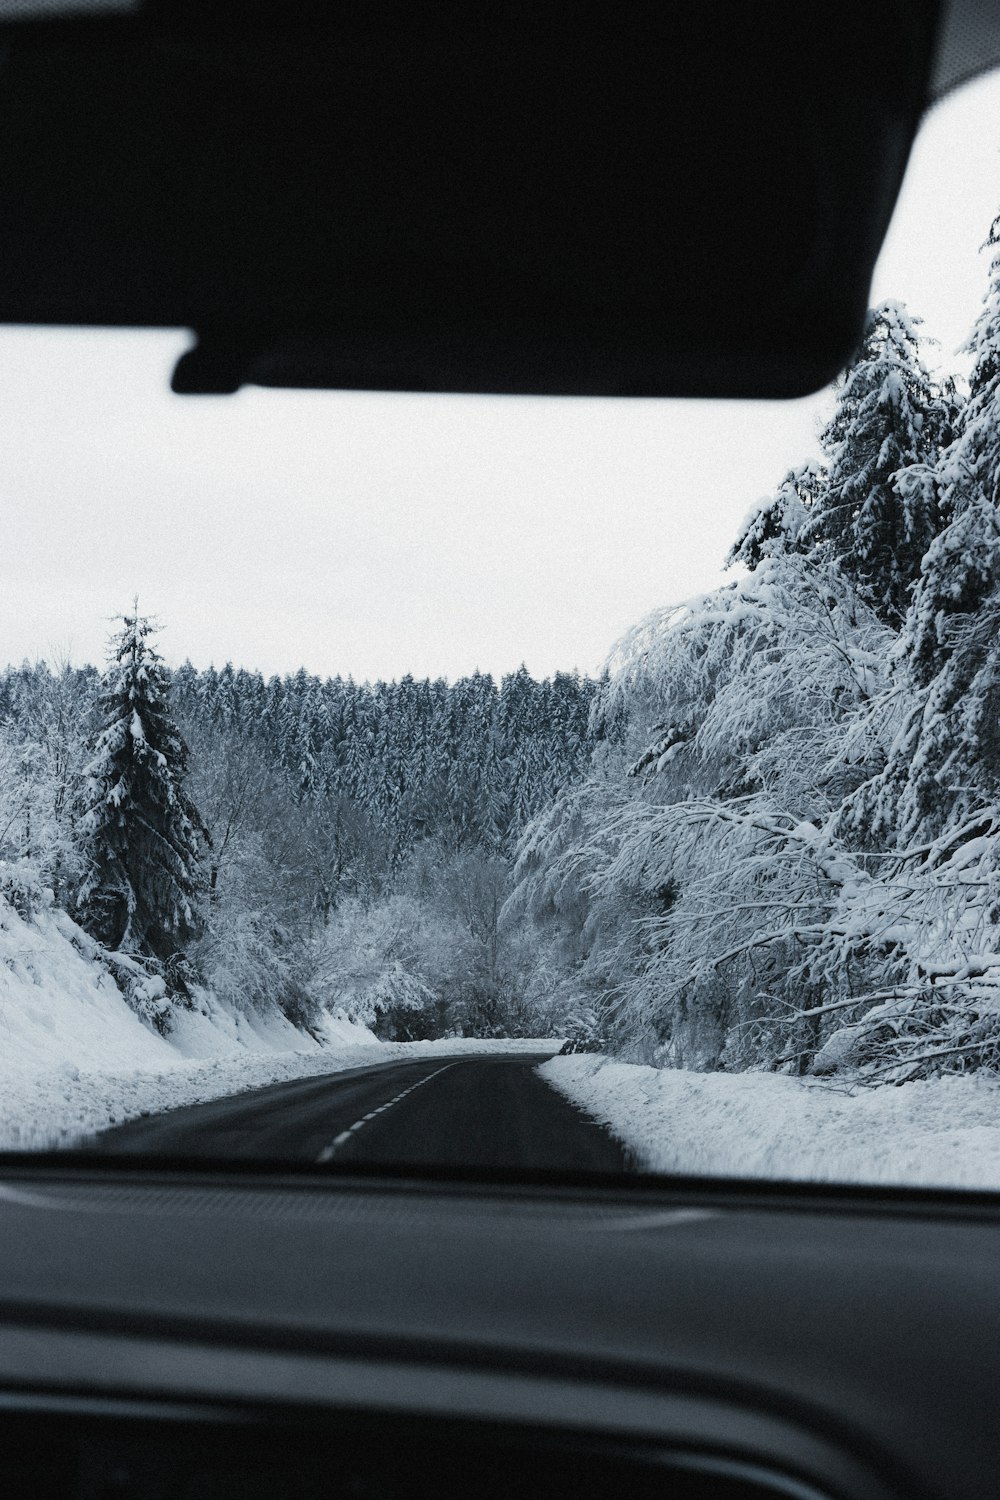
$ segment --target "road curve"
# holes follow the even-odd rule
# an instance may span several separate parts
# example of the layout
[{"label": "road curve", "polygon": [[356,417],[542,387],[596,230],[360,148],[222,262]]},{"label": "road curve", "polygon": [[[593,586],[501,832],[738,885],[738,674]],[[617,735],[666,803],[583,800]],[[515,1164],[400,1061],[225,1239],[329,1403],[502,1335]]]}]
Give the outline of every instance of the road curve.
[{"label": "road curve", "polygon": [[92,1145],[107,1152],[226,1159],[233,1158],[486,1169],[618,1172],[630,1170],[622,1145],[547,1084],[534,1069],[551,1054],[514,1053],[434,1058],[381,1064],[276,1085],[135,1121],[101,1132]]}]

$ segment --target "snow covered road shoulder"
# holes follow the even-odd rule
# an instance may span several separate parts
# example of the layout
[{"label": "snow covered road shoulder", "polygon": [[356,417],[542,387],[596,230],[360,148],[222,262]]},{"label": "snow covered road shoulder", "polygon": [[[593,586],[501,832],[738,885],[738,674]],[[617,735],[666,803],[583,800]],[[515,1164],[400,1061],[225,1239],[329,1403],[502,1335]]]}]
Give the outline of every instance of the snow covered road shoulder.
[{"label": "snow covered road shoulder", "polygon": [[641,1169],[663,1173],[1000,1189],[1000,1083],[983,1075],[949,1076],[937,1080],[849,1092],[824,1083],[768,1073],[704,1074],[619,1063],[594,1055],[556,1057],[539,1067],[540,1075],[624,1142]]}]

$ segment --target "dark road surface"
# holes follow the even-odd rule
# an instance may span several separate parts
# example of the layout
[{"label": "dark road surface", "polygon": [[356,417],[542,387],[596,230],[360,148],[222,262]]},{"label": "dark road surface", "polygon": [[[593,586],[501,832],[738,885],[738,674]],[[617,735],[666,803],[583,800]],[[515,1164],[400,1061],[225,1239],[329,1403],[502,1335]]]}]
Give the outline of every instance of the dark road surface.
[{"label": "dark road surface", "polygon": [[106,1151],[224,1159],[233,1157],[296,1161],[597,1172],[626,1172],[628,1164],[621,1144],[541,1079],[534,1069],[551,1054],[508,1053],[387,1063],[277,1085],[146,1118],[103,1132],[92,1144]]}]

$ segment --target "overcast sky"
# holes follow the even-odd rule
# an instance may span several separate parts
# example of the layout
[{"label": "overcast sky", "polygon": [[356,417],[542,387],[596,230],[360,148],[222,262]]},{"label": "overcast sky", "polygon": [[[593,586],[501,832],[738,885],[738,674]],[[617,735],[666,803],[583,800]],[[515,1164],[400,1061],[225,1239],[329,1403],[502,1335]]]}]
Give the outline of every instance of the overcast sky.
[{"label": "overcast sky", "polygon": [[[229,398],[178,398],[168,393],[169,372],[186,335],[0,330],[0,661],[69,655],[75,662],[102,661],[111,618],[138,593],[141,608],[163,620],[162,648],[169,662],[233,663],[272,673],[298,669],[365,678],[512,670],[523,660],[537,676],[562,668],[596,671],[621,632],[650,609],[714,586],[743,514],[778,482],[788,467],[813,453],[829,396],[792,403],[637,402],[246,391]],[[873,289],[873,300],[897,296],[923,317],[946,367],[978,312],[988,263],[977,251],[1000,204],[1000,77],[991,77],[940,105],[924,124]]]}]

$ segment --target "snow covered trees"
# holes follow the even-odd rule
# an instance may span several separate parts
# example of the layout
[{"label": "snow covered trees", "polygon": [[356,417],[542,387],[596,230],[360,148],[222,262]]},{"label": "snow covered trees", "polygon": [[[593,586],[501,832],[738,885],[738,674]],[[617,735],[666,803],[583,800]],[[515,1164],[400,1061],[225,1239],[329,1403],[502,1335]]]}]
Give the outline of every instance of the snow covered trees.
[{"label": "snow covered trees", "polygon": [[[0,676],[0,858],[32,862],[68,896],[79,881],[88,923],[107,945],[161,961],[187,946],[204,980],[234,1010],[274,1004],[305,1026],[320,1008],[341,1009],[401,1035],[557,1027],[665,1064],[841,1073],[877,1083],[1000,1061],[1000,254],[970,347],[975,362],[967,400],[929,373],[913,319],[895,302],[872,310],[858,355],[837,389],[818,457],[789,471],[773,496],[747,519],[730,556],[742,575],[724,588],[647,618],[619,643],[600,685],[567,673],[539,683],[523,668],[505,677],[368,683],[185,667],[168,677],[136,612],[124,621],[99,696],[100,726],[87,776],[67,740],[52,676],[33,668]],[[87,681],[67,678],[58,691],[91,693]],[[83,795],[86,813],[74,828],[70,812]]]},{"label": "snow covered trees", "polygon": [[[645,620],[617,647],[593,711],[595,727],[609,735],[591,777],[535,821],[523,835],[509,911],[534,919],[540,940],[556,944],[580,994],[594,996],[621,1049],[669,1064],[842,1072],[876,1083],[977,1066],[1000,1067],[1000,255],[970,347],[975,362],[967,401],[929,375],[912,321],[897,303],[875,308],[822,437],[824,458],[790,470],[775,495],[748,518],[729,557],[751,571],[742,582]],[[1000,219],[989,240],[1000,246]]]},{"label": "snow covered trees", "polygon": [[122,617],[121,629],[113,640],[98,699],[102,717],[89,764],[80,826],[89,863],[77,898],[87,927],[106,948],[167,960],[178,954],[200,929],[199,901],[204,889],[205,829],[184,788],[189,751],[169,712],[169,677],[150,640],[156,626],[136,612]]},{"label": "snow covered trees", "polygon": [[0,685],[0,860],[27,866],[35,877],[52,890],[56,902],[70,903],[81,872],[81,854],[74,826],[85,758],[85,741],[92,701],[92,672],[75,670],[63,663],[55,672],[44,664],[12,670]]},{"label": "snow covered trees", "polygon": [[828,459],[827,480],[806,532],[824,546],[879,616],[897,628],[905,616],[924,555],[942,525],[934,488],[898,482],[904,471],[934,463],[942,445],[950,439],[958,404],[952,386],[940,390],[934,383],[921,356],[916,325],[901,304],[887,301],[869,313],[861,349],[844,379],[833,418],[821,437]]},{"label": "snow covered trees", "polygon": [[[974,360],[968,400],[958,419],[956,435],[935,466],[916,470],[902,481],[904,491],[932,495],[946,523],[926,552],[901,644],[901,663],[912,702],[872,807],[878,821],[887,827],[897,821],[903,833],[936,838],[949,823],[962,823],[992,809],[1000,793],[1000,376],[1000,252],[993,259],[983,310],[967,347]],[[1000,248],[1000,218],[992,225],[988,245]]]},{"label": "snow covered trees", "polygon": [[[516,935],[498,933],[497,917],[507,886],[510,850],[524,823],[586,765],[592,742],[587,720],[595,684],[572,673],[539,682],[522,669],[501,682],[479,673],[453,683],[413,679],[362,685],[339,678],[323,681],[303,671],[270,681],[230,665],[199,671],[188,663],[168,674],[153,648],[150,624],[135,613],[122,623],[104,679],[91,669],[53,673],[44,664],[0,671],[0,863],[0,880],[53,889],[56,900],[82,916],[105,943],[140,959],[115,961],[123,987],[183,949],[189,986],[196,976],[228,1009],[248,1013],[276,1007],[306,1026],[324,1005],[360,1006],[358,976],[403,909],[412,914],[418,979],[406,990],[390,956],[383,988],[371,981],[372,1010],[385,1028],[495,1028],[524,1021],[517,996],[537,976]],[[155,1015],[141,996],[138,1008],[156,1022],[165,1020],[169,1001]]]},{"label": "snow covered trees", "polygon": [[[890,631],[829,565],[796,553],[764,560],[747,580],[645,621],[620,643],[600,711],[628,725],[622,745],[606,751],[593,776],[529,829],[522,843],[512,907],[533,913],[545,938],[569,923],[586,937],[576,948],[577,982],[621,1047],[633,1056],[706,1067],[777,1059],[802,1050],[793,1016],[818,990],[821,932],[852,875],[851,861],[826,830],[843,796],[864,774],[864,746],[851,742],[850,725],[884,685]],[[777,1009],[790,1024],[764,1022]]]},{"label": "snow covered trees", "polygon": [[[174,721],[166,705],[168,679],[138,615],[126,619],[99,697],[102,723],[86,785],[84,904],[93,929],[109,944],[162,959],[188,943],[205,979],[235,1009],[268,1001],[308,1025],[311,1007],[341,1008],[403,1035],[548,1026],[583,1031],[635,1057],[694,1066],[844,1073],[876,1083],[1000,1061],[1000,253],[970,346],[974,363],[967,400],[929,374],[913,319],[895,302],[876,307],[821,438],[822,455],[793,469],[746,522],[730,556],[742,575],[727,587],[653,615],[624,637],[599,685],[566,673],[538,683],[523,668],[506,677],[366,684],[182,667],[172,678]],[[81,779],[38,706],[48,689],[28,671],[0,678],[1,858],[56,845]],[[194,799],[204,809],[215,846],[208,861]],[[189,779],[184,738],[195,747]]]},{"label": "snow covered trees", "polygon": [[886,622],[897,629],[905,616],[924,555],[942,525],[941,506],[935,484],[912,480],[934,466],[941,448],[951,440],[961,407],[952,382],[940,385],[932,379],[921,353],[916,321],[900,303],[886,302],[868,313],[863,341],[839,388],[834,412],[821,437],[826,463],[811,461],[789,472],[772,500],[752,511],[729,557],[753,567],[766,558],[798,552],[836,565],[861,597]]}]

